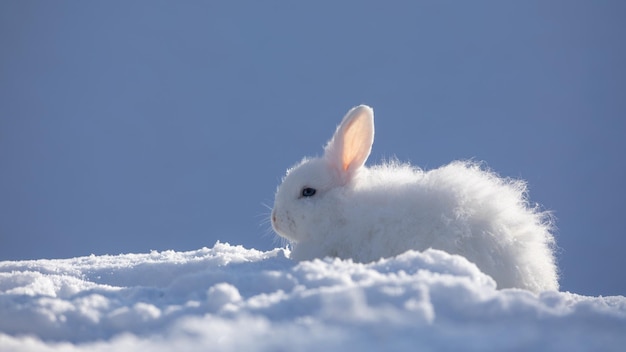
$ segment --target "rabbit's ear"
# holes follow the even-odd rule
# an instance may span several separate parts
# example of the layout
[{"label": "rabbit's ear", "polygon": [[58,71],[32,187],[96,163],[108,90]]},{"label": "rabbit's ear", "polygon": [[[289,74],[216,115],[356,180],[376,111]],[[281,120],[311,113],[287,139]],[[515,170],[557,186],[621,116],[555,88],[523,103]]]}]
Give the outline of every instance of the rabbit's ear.
[{"label": "rabbit's ear", "polygon": [[341,123],[338,127],[334,135],[325,148],[325,157],[339,174],[344,182],[350,180],[356,170],[363,166],[371,151],[374,137],[374,132],[373,109],[365,105],[360,105],[350,110],[346,115]]}]

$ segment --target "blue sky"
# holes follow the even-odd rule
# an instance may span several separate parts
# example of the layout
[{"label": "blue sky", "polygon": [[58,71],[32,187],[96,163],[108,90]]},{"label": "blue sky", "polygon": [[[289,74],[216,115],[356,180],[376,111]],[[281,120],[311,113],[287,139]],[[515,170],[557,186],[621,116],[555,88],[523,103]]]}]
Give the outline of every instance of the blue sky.
[{"label": "blue sky", "polygon": [[173,249],[189,250],[212,245],[218,240],[266,250],[278,245],[265,220],[275,189],[286,169],[306,155],[317,155],[346,111],[361,102],[375,107],[377,135],[369,164],[394,156],[428,169],[459,159],[480,159],[502,175],[528,180],[531,200],[555,212],[562,289],[584,294],[626,294],[626,282],[619,273],[626,267],[626,235],[622,221],[625,212],[626,146],[626,81],[625,4],[621,1],[577,1],[317,2],[238,1],[216,2],[85,2],[3,1],[0,10],[0,260],[54,258]]}]

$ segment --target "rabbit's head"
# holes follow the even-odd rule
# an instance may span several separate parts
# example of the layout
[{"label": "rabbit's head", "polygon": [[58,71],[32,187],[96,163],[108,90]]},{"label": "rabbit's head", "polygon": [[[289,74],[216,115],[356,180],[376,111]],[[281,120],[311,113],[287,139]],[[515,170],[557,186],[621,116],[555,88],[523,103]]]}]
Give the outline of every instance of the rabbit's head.
[{"label": "rabbit's head", "polygon": [[279,235],[291,241],[297,242],[310,240],[312,236],[319,235],[320,229],[329,228],[341,215],[341,210],[337,206],[337,201],[351,185],[352,181],[361,170],[370,153],[374,136],[373,110],[369,106],[361,105],[350,110],[343,119],[332,138],[326,146],[324,155],[318,158],[306,159],[288,171],[277,191],[271,217],[272,226]]}]

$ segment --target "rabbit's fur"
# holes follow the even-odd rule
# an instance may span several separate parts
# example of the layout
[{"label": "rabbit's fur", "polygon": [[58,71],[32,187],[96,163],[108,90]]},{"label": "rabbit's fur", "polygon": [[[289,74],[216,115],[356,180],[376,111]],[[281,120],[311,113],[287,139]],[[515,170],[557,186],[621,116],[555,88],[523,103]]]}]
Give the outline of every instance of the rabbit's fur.
[{"label": "rabbit's fur", "polygon": [[395,162],[366,168],[364,164],[370,152],[374,135],[373,110],[362,104],[349,111],[326,147],[324,156],[305,160],[288,171],[277,191],[271,220],[274,231],[291,242],[293,259],[302,260],[328,256],[352,259],[361,262],[368,262],[402,253],[410,249],[421,250],[433,248],[464,256],[494,278],[499,288],[517,287],[533,291],[558,290],[557,269],[553,252],[554,242],[549,214],[529,205],[526,195],[526,184],[522,181],[503,178],[473,162],[456,161],[442,167],[428,171]]}]

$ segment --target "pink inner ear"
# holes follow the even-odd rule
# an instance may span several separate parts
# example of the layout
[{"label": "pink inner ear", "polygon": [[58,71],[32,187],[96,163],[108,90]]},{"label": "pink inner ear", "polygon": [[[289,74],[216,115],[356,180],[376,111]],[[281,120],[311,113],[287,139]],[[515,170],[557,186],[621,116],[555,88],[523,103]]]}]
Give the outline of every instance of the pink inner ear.
[{"label": "pink inner ear", "polygon": [[373,110],[367,106],[361,105],[350,110],[344,118],[331,139],[326,146],[324,157],[343,183],[348,182],[359,168],[363,166],[370,153],[374,137],[374,131]]},{"label": "pink inner ear", "polygon": [[343,136],[342,167],[345,172],[349,170],[353,171],[364,164],[371,150],[371,146],[373,142],[373,126],[370,120],[366,114],[362,114],[356,118],[345,128]]}]

